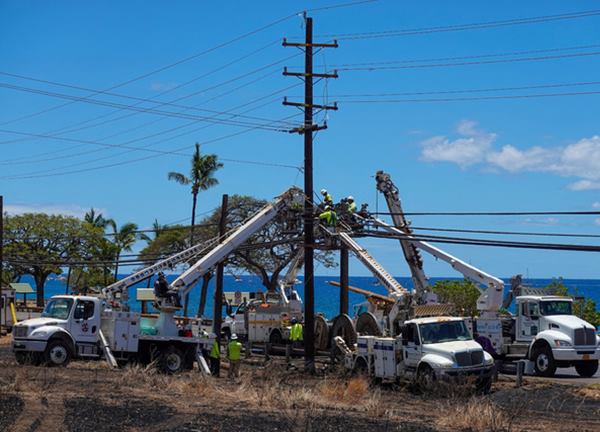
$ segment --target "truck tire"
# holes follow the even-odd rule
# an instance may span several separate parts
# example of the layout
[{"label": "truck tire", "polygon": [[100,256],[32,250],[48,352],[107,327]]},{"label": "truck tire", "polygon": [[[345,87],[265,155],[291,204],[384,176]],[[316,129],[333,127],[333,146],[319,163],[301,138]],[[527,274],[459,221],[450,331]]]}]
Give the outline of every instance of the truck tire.
[{"label": "truck tire", "polygon": [[64,341],[59,339],[55,339],[50,341],[44,353],[44,357],[45,363],[49,366],[53,366],[62,367],[66,366],[69,362],[71,358],[71,353],[69,345]]},{"label": "truck tire", "polygon": [[417,382],[417,385],[420,391],[424,393],[431,390],[434,384],[436,379],[435,374],[433,370],[430,366],[426,364],[421,364],[418,369],[416,378]]},{"label": "truck tire", "polygon": [[534,367],[537,375],[547,377],[551,377],[555,374],[557,366],[552,353],[550,347],[546,346],[539,346],[534,348],[532,356],[532,360],[534,363]]},{"label": "truck tire", "polygon": [[477,392],[486,395],[490,393],[492,385],[493,379],[492,375],[488,377],[483,377],[477,380],[476,384],[476,388]]},{"label": "truck tire", "polygon": [[581,361],[575,363],[575,368],[579,376],[589,378],[595,375],[598,370],[599,364],[598,360],[593,360],[589,361]]},{"label": "truck tire", "polygon": [[160,356],[159,364],[162,371],[168,374],[173,374],[178,373],[185,369],[186,363],[184,353],[179,349],[173,345],[169,345]]},{"label": "truck tire", "polygon": [[369,373],[367,361],[362,357],[357,357],[356,361],[352,370],[352,375],[357,376],[362,376],[366,377]]}]

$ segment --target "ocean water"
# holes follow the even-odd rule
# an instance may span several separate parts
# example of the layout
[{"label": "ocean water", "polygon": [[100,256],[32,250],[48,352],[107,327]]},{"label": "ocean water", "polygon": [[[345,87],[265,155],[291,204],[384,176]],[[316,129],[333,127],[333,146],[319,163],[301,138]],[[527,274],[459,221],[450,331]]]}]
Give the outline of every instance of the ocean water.
[{"label": "ocean water", "polygon": [[[327,281],[340,280],[330,276],[315,276],[315,312],[324,314],[329,319],[336,316],[339,312],[339,288],[330,285]],[[590,279],[564,279],[564,283],[572,293],[576,292],[580,295],[593,299],[600,309],[600,280]],[[224,291],[234,292],[239,291],[249,291],[264,290],[259,277],[251,275],[243,275],[237,279],[227,274],[224,278]],[[381,294],[387,294],[386,290],[372,277],[351,277],[349,279],[350,285]],[[66,285],[59,278],[50,278],[45,285],[45,298],[60,294],[65,294]],[[195,315],[198,307],[201,286],[197,285],[190,293],[190,305],[188,315]],[[212,317],[214,288],[215,278],[210,281],[204,317]],[[140,303],[135,301],[137,288],[145,288],[148,281],[130,287],[129,291],[130,305],[133,310],[139,311],[141,307]],[[532,287],[543,287],[549,284],[553,279],[528,279],[523,282]],[[364,296],[350,291],[349,296],[350,308],[354,304],[364,301]],[[412,279],[405,277],[395,278],[405,287],[409,289],[413,288]],[[303,283],[298,283],[296,287],[302,299],[304,297]],[[35,288],[35,284],[31,277],[24,277],[21,282],[28,282]],[[460,278],[430,278],[432,284],[439,280]],[[504,279],[506,290],[510,287],[510,279]],[[171,281],[175,279],[177,275],[167,275],[167,279]],[[120,275],[121,279],[126,275]],[[302,282],[302,277],[298,278]]]}]

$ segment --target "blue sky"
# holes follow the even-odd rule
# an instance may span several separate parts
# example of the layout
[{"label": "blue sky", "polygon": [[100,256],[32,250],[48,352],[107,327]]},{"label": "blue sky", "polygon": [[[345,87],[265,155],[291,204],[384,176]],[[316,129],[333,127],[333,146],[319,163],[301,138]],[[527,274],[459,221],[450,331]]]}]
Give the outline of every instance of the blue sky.
[{"label": "blue sky", "polygon": [[[405,61],[394,65],[457,63],[461,60],[430,60],[470,56],[491,60],[567,55],[571,57],[455,66],[410,68],[370,71],[340,70],[338,79],[317,85],[318,100],[338,101],[340,109],[327,115],[329,129],[318,133],[315,140],[315,187],[327,187],[336,198],[350,194],[376,208],[373,174],[380,169],[390,172],[400,189],[406,211],[498,211],[591,210],[600,208],[600,143],[598,121],[600,95],[593,95],[497,100],[361,104],[343,101],[369,99],[362,94],[432,92],[600,82],[600,15],[523,25],[367,39],[339,39],[340,48],[318,52],[315,63],[323,71],[346,64]],[[145,229],[157,218],[162,224],[185,219],[190,213],[190,191],[166,179],[167,171],[186,171],[194,143],[226,160],[218,176],[221,185],[199,196],[199,213],[218,207],[222,193],[273,197],[294,183],[302,185],[302,177],[295,168],[235,163],[232,159],[296,166],[302,165],[302,137],[284,132],[245,129],[239,125],[202,123],[199,118],[215,115],[198,109],[233,112],[275,121],[300,112],[280,104],[284,95],[300,101],[303,85],[295,78],[280,75],[284,65],[295,71],[303,65],[300,51],[280,46],[283,36],[296,40],[303,35],[302,18],[296,15],[241,40],[112,90],[117,94],[195,107],[185,119],[128,111],[77,101],[58,109],[66,100],[29,92],[33,89],[81,97],[87,92],[0,74],[0,130],[31,134],[60,136],[62,140],[0,132],[0,189],[9,212],[42,211],[80,215],[91,206],[122,223],[132,220]],[[107,89],[204,51],[302,10],[337,4],[329,1],[204,2],[178,1],[82,2],[0,1],[0,71],[97,90]],[[331,41],[332,35],[422,28],[589,11],[598,5],[595,1],[405,2],[381,0],[349,7],[313,11],[316,40]],[[534,277],[599,278],[598,254],[445,245],[445,249],[500,277],[520,273]],[[600,221],[593,217],[414,217],[414,226],[600,234]],[[391,273],[401,276],[409,274],[395,241],[371,239],[362,241]],[[462,94],[457,96],[513,95],[599,91],[600,84]],[[426,272],[432,276],[454,276],[443,263],[426,260]],[[96,94],[94,100],[129,105],[139,101]],[[178,113],[183,108],[142,102],[140,106]],[[448,95],[396,96],[388,99],[440,98]],[[573,238],[558,241],[592,245],[595,241]],[[352,262],[352,274],[367,274],[357,262]],[[554,241],[543,237],[521,237],[517,240]],[[257,123],[256,118],[237,117],[236,122]],[[534,50],[531,54],[500,55]]]}]

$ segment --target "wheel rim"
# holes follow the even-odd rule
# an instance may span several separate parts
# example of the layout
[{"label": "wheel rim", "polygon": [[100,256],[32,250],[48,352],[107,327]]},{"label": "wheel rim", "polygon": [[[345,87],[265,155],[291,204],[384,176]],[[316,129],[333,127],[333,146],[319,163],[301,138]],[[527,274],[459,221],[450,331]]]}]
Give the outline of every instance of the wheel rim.
[{"label": "wheel rim", "polygon": [[537,356],[536,363],[537,366],[540,371],[545,371],[548,369],[549,361],[548,357],[545,353],[541,353]]},{"label": "wheel rim", "polygon": [[50,350],[49,355],[51,362],[58,365],[62,364],[66,361],[67,357],[67,352],[66,348],[60,345],[56,345],[58,346],[55,346]]},{"label": "wheel rim", "polygon": [[174,353],[172,353],[167,356],[166,361],[167,368],[172,371],[176,371],[180,369],[182,362],[180,356]]}]

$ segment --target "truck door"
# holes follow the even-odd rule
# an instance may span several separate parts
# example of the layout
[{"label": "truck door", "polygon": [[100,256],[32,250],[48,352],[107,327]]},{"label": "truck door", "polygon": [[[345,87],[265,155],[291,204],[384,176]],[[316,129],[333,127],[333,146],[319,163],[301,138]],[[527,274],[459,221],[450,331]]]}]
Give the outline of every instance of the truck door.
[{"label": "truck door", "polygon": [[236,311],[234,316],[235,324],[235,333],[238,335],[243,335],[247,334],[246,325],[246,312],[247,306],[245,302],[240,304]]},{"label": "truck door", "polygon": [[77,343],[94,343],[98,340],[99,322],[100,311],[95,306],[95,302],[90,300],[84,300],[78,299],[76,302],[73,314],[73,318],[70,325],[70,331]]},{"label": "truck door", "polygon": [[402,332],[404,355],[404,361],[407,369],[416,369],[421,357],[421,348],[417,325],[413,323],[414,324],[409,324],[403,327]]},{"label": "truck door", "polygon": [[532,340],[538,332],[539,328],[539,315],[540,317],[539,305],[537,301],[525,301],[520,304],[518,320],[518,329],[517,340]]}]

